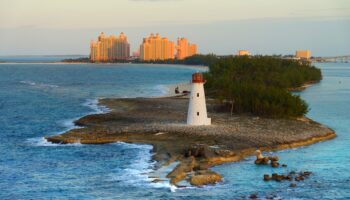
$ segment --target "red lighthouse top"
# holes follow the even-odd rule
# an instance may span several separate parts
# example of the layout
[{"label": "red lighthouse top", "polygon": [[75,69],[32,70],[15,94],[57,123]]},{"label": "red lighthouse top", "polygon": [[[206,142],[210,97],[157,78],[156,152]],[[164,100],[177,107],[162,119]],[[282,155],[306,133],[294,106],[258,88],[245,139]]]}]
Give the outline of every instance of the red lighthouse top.
[{"label": "red lighthouse top", "polygon": [[192,83],[205,83],[205,80],[203,78],[203,74],[201,73],[196,73],[192,74]]}]

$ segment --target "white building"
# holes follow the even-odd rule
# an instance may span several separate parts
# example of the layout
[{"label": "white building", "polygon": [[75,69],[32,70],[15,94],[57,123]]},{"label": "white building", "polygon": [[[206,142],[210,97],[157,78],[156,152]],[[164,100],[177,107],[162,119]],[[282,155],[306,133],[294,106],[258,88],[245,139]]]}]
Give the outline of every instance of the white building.
[{"label": "white building", "polygon": [[192,80],[190,97],[189,104],[187,119],[187,124],[190,125],[211,125],[211,119],[207,117],[207,112],[205,96],[204,88],[204,84],[205,82],[201,73],[194,73],[192,76]]}]

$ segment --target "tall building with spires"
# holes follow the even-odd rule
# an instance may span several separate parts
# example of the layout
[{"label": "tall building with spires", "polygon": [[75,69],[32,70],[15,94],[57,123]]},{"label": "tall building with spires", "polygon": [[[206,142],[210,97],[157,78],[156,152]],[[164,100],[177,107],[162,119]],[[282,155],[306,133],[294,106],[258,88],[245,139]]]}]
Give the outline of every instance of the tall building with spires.
[{"label": "tall building with spires", "polygon": [[98,37],[98,41],[91,41],[90,46],[90,60],[93,62],[104,62],[120,60],[125,60],[129,58],[130,56],[130,45],[127,40],[127,38],[124,33],[120,33],[119,37],[115,37],[114,35],[106,36],[102,31],[101,33]]},{"label": "tall building with spires", "polygon": [[174,46],[174,42],[170,41],[166,37],[162,37],[158,34],[152,34],[148,37],[143,39],[143,41],[141,45],[140,46],[140,59],[145,61],[160,60],[174,59],[174,51],[175,47]]},{"label": "tall building with spires", "polygon": [[177,49],[176,58],[179,60],[186,59],[184,58],[189,57],[193,55],[197,54],[197,45],[195,44],[190,44],[186,38],[179,38],[178,37],[177,42],[176,51]]}]

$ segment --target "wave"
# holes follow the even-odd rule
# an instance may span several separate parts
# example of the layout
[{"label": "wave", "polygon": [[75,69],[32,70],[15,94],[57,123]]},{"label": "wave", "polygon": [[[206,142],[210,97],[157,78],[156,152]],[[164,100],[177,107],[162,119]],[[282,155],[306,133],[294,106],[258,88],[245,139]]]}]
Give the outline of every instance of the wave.
[{"label": "wave", "polygon": [[155,92],[156,90],[157,96],[163,96],[168,94],[170,89],[169,88],[168,86],[164,85],[156,85],[154,88]]},{"label": "wave", "polygon": [[31,81],[20,81],[21,84],[23,84],[36,87],[41,88],[57,88],[60,86],[52,84],[39,83]]},{"label": "wave", "polygon": [[85,103],[83,103],[83,106],[86,106],[92,109],[94,111],[90,113],[88,114],[101,114],[110,112],[110,109],[108,107],[101,105],[99,105],[98,99],[87,99]]},{"label": "wave", "polygon": [[177,188],[176,186],[170,184],[168,180],[161,182],[154,183],[155,178],[151,178],[150,175],[154,170],[156,162],[152,160],[152,155],[153,155],[152,151],[153,147],[151,145],[141,144],[133,144],[121,142],[116,142],[111,145],[116,145],[124,149],[137,149],[137,152],[133,160],[134,162],[125,169],[121,169],[117,174],[111,174],[110,176],[112,181],[121,181],[126,184],[134,186],[157,188],[167,188],[174,193]]},{"label": "wave", "polygon": [[31,138],[27,139],[27,143],[32,146],[42,146],[49,147],[66,146],[80,146],[84,145],[80,143],[64,144],[60,144],[54,143],[48,141],[43,137],[39,137],[35,138]]}]

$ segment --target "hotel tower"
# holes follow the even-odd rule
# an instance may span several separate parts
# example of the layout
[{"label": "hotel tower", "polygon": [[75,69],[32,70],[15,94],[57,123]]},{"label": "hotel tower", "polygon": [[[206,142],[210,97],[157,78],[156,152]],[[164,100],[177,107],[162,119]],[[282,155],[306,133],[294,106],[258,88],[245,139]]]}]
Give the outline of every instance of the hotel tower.
[{"label": "hotel tower", "polygon": [[127,38],[124,33],[121,33],[118,38],[113,35],[109,36],[105,36],[103,32],[99,35],[99,36],[97,41],[91,41],[90,48],[90,60],[93,62],[101,62],[121,60],[125,60],[129,58],[130,56],[130,45],[127,40]]},{"label": "hotel tower", "polygon": [[159,60],[163,60],[174,59],[174,42],[169,41],[167,37],[162,37],[158,34],[154,35],[155,34],[152,34],[148,37],[143,39],[143,41],[141,45],[140,46],[140,59],[146,61]]},{"label": "hotel tower", "polygon": [[186,38],[178,38],[177,41],[176,51],[177,49],[176,58],[176,59],[181,60],[194,55],[197,54],[197,45],[195,44],[190,44]]}]

